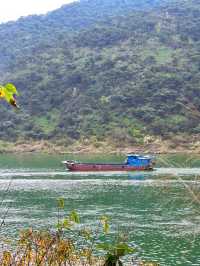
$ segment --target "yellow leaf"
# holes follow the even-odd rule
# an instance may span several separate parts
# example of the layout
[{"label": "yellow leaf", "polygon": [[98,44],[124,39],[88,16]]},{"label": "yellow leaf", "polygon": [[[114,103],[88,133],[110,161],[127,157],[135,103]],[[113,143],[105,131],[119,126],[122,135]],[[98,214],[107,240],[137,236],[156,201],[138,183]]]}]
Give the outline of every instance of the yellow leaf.
[{"label": "yellow leaf", "polygon": [[3,88],[0,87],[0,98],[5,98],[5,93],[3,89]]},{"label": "yellow leaf", "polygon": [[109,220],[107,216],[102,216],[100,220],[100,221],[103,226],[103,230],[105,234],[109,233],[109,226],[110,228],[108,221]]}]

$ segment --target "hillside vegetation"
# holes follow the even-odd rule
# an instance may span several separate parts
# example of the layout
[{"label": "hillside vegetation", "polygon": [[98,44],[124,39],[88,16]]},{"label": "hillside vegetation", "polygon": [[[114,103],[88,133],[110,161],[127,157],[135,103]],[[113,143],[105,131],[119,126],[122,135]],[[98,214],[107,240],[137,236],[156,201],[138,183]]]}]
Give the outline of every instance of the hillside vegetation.
[{"label": "hillside vegetation", "polygon": [[157,136],[164,138],[172,138],[177,135],[188,136],[200,134],[200,3],[196,1],[174,1],[104,0],[83,0],[76,3],[65,6],[44,16],[30,16],[17,21],[0,25],[0,37],[2,41],[0,45],[0,63],[1,83],[13,82],[21,93],[20,101],[21,109],[17,114],[2,104],[0,110],[1,119],[0,126],[0,138],[13,141],[19,139],[47,139],[54,140],[62,138],[69,142],[86,138],[93,138],[100,140],[109,138],[118,143],[143,143],[146,135]]}]

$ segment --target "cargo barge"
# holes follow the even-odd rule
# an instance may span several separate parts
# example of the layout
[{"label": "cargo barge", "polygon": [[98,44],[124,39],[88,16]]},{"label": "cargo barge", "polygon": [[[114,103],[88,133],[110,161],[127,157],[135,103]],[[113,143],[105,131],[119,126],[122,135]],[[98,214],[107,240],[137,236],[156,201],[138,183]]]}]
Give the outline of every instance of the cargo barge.
[{"label": "cargo barge", "polygon": [[144,156],[135,154],[131,154],[129,155],[128,155],[126,160],[125,162],[120,164],[114,163],[85,163],[67,160],[68,161],[63,161],[64,164],[69,171],[120,171],[144,171],[153,170],[154,163],[153,158],[154,157],[148,156]]}]

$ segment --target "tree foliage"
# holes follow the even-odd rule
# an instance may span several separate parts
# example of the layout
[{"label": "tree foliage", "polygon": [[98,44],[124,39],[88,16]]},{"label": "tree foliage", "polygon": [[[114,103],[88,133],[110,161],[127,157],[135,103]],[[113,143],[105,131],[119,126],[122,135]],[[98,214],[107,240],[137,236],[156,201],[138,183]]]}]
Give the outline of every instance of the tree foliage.
[{"label": "tree foliage", "polygon": [[5,107],[1,105],[0,114],[10,126],[5,127],[1,121],[0,126],[0,137],[15,140],[19,135],[24,138],[43,139],[51,139],[65,136],[71,139],[77,139],[94,136],[98,139],[108,137],[125,142],[141,143],[146,134],[165,136],[183,133],[188,134],[199,133],[200,101],[200,51],[199,47],[200,39],[199,29],[200,25],[200,4],[196,1],[170,1],[106,0],[82,1],[65,6],[44,16],[30,16],[17,21],[0,25],[0,36],[3,41],[0,45],[0,63],[1,83],[10,80],[21,90],[20,105],[24,107],[17,117],[12,111],[5,113]]}]

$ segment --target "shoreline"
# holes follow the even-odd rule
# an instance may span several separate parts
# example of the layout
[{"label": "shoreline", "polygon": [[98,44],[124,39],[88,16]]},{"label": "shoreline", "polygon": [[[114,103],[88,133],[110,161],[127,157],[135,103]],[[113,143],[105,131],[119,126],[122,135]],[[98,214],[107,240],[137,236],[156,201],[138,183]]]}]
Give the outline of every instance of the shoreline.
[{"label": "shoreline", "polygon": [[200,154],[200,144],[190,143],[182,143],[175,146],[168,141],[160,141],[139,145],[128,144],[119,146],[114,143],[106,142],[99,142],[94,144],[90,143],[89,144],[77,142],[70,145],[59,145],[53,142],[43,140],[39,141],[22,141],[13,143],[0,141],[0,154],[13,153],[13,154],[20,153],[36,153],[59,154],[127,154],[131,153],[152,154],[188,154]]}]

